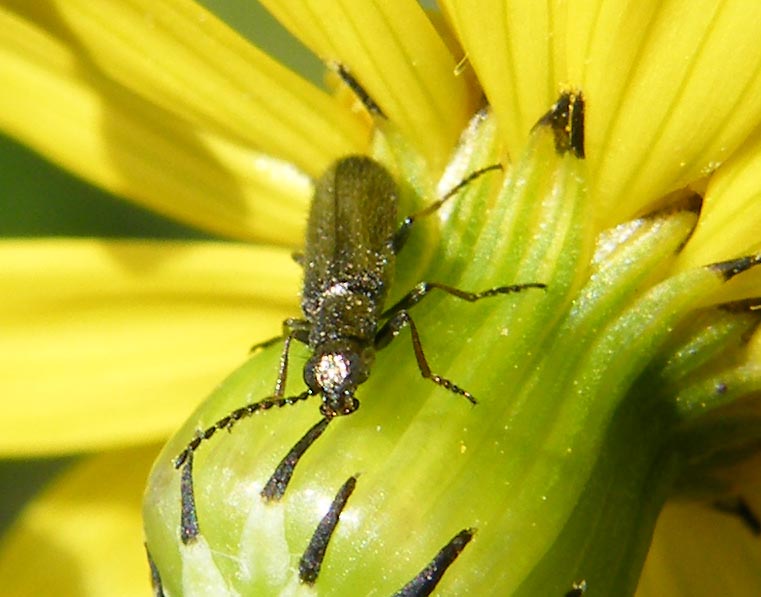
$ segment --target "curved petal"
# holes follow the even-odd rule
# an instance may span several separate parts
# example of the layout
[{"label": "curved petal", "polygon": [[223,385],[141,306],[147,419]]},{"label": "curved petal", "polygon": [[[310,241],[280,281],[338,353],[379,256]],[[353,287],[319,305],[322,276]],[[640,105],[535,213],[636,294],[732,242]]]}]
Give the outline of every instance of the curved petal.
[{"label": "curved petal", "polygon": [[553,76],[554,51],[548,33],[551,3],[521,2],[505,2],[497,0],[486,0],[479,3],[477,11],[473,9],[473,3],[466,0],[443,0],[442,5],[465,50],[471,65],[476,72],[486,95],[496,114],[510,155],[514,157],[520,156],[531,128],[556,99],[558,92],[557,80]]},{"label": "curved petal", "polygon": [[487,94],[501,120],[512,154],[522,145],[534,121],[552,104],[560,86],[582,89],[587,101],[586,149],[596,196],[605,219],[603,225],[619,222],[644,208],[661,196],[709,173],[732,154],[761,120],[761,52],[756,25],[761,17],[761,6],[720,1],[695,3],[686,0],[610,3],[594,0],[570,4],[563,2],[538,4],[489,1],[480,4],[477,12],[467,0],[447,0],[445,4]]},{"label": "curved petal", "polygon": [[[636,595],[638,597],[712,597],[716,595],[761,595],[761,543],[739,519],[721,513],[701,504],[669,503],[661,513]],[[757,512],[761,505],[761,484],[757,483],[754,489],[743,496]]]},{"label": "curved petal", "polygon": [[338,107],[331,97],[289,71],[252,46],[210,13],[191,0],[120,0],[100,7],[84,0],[56,0],[45,4],[20,2],[14,9],[53,41],[64,46],[72,57],[71,72],[88,79],[97,93],[101,84],[111,83],[129,90],[145,100],[202,127],[244,143],[261,151],[295,163],[316,176],[337,156],[362,149],[368,140],[365,124]]},{"label": "curved petal", "polygon": [[[592,58],[603,54],[603,47],[590,48],[590,64],[585,87],[600,100],[590,115],[589,153],[598,153],[593,163],[599,200],[614,221],[646,207],[649,202],[714,170],[740,146],[761,120],[761,46],[756,25],[761,17],[761,6],[720,1],[695,3],[688,0],[651,3],[652,17],[633,42],[624,40],[631,35],[628,14],[622,14],[617,27],[620,49],[608,50],[602,64]],[[616,73],[620,81],[611,82],[611,73]],[[621,206],[623,196],[631,203]]]},{"label": "curved petal", "polygon": [[[684,267],[699,265],[737,257],[761,251],[761,155],[761,132],[757,132],[746,144],[710,178],[704,199],[699,222],[690,240],[680,255],[678,265]],[[756,292],[761,295],[761,285]]]},{"label": "curved petal", "polygon": [[232,368],[244,360],[252,343],[279,334],[282,318],[295,313],[299,271],[286,252],[214,243],[125,242],[39,240],[0,242],[0,399],[3,415],[0,419],[0,453],[12,455],[47,454],[94,449],[157,440],[176,428],[191,410]]},{"label": "curved petal", "polygon": [[140,505],[145,477],[158,450],[157,445],[139,449],[109,454],[86,460],[71,469],[28,505],[0,547],[0,581],[5,595],[55,595],[59,597],[110,597],[114,595],[134,596],[150,594],[150,576],[142,539]]},{"label": "curved petal", "polygon": [[20,3],[19,13],[0,7],[0,78],[5,84],[0,99],[0,128],[65,168],[110,191],[209,231],[240,238],[260,238],[286,244],[285,221],[300,221],[310,192],[307,179],[263,153],[292,161],[310,174],[319,175],[334,157],[365,148],[368,133],[366,125],[349,115],[330,97],[307,84],[243,42],[210,15],[185,2],[164,0],[157,2],[110,2],[106,7],[80,2]]},{"label": "curved petal", "polygon": [[458,59],[453,57],[418,3],[407,0],[370,0],[362,2],[351,0],[301,0],[297,1],[265,0],[263,4],[290,30],[324,60],[341,62],[354,74],[393,123],[412,139],[435,167],[442,167],[466,123],[474,111],[478,100],[477,91],[468,87],[466,79],[455,74],[455,66]]}]

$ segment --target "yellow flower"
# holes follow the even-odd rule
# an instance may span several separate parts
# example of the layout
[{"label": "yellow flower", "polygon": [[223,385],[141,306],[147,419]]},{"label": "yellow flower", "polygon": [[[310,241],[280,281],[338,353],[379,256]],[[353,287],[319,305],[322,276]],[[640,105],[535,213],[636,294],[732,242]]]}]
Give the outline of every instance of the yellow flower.
[{"label": "yellow flower", "polygon": [[[363,152],[385,162],[400,182],[405,215],[442,190],[480,166],[505,163],[505,176],[484,177],[463,192],[437,231],[431,222],[400,256],[396,296],[431,274],[469,290],[519,282],[547,282],[547,292],[496,299],[486,308],[433,300],[417,314],[429,359],[480,398],[474,409],[420,379],[406,339],[381,352],[358,413],[334,423],[289,495],[288,522],[277,525],[251,489],[317,417],[316,401],[248,421],[199,453],[196,475],[201,527],[218,559],[189,573],[178,536],[179,475],[169,463],[198,427],[271,391],[279,349],[264,351],[239,368],[173,439],[156,465],[147,509],[149,546],[167,587],[221,571],[217,586],[235,586],[239,552],[218,555],[232,527],[268,544],[250,563],[253,574],[281,581],[317,510],[349,474],[361,473],[344,534],[336,536],[318,584],[319,594],[357,594],[356,578],[385,594],[394,593],[461,527],[477,527],[476,537],[441,583],[442,594],[564,593],[585,582],[591,591],[633,591],[657,513],[667,496],[711,500],[741,497],[761,511],[761,477],[743,458],[759,452],[761,337],[756,331],[761,267],[741,273],[705,265],[760,254],[761,192],[761,45],[756,26],[761,8],[722,2],[547,3],[450,0],[431,18],[410,0],[346,2],[268,0],[266,7],[322,59],[347,66],[389,118],[372,120],[344,87],[328,94],[288,71],[189,0],[8,2],[0,5],[0,125],[7,134],[94,185],[224,240],[5,239],[0,246],[2,401],[0,453],[13,458],[88,453],[74,468],[28,504],[0,551],[0,581],[8,595],[137,595],[149,592],[140,518],[141,487],[160,444],[245,356],[252,342],[278,332],[281,319],[296,315],[300,273],[289,252],[301,246],[312,183],[338,157]],[[665,506],[638,595],[754,594],[761,591],[761,544],[736,518],[694,503]],[[556,154],[544,127],[532,128],[565,90],[585,98],[585,158]],[[238,509],[211,506],[241,496],[251,498]],[[472,123],[484,93],[492,113]],[[246,516],[266,521],[250,530]]]}]

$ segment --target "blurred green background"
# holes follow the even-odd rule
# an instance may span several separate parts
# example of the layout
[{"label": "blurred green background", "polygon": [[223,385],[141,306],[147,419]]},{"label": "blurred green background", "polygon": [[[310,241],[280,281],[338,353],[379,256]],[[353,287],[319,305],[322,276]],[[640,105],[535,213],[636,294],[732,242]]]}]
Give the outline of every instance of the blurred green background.
[{"label": "blurred green background", "polygon": [[[0,133],[0,234],[4,237],[53,236],[77,236],[163,238],[204,238],[204,234],[154,214],[94,187],[47,162],[13,140]],[[204,5],[244,36],[285,64],[318,84],[322,82],[322,63],[291,36],[257,3],[247,0],[202,0]],[[27,460],[0,460],[0,532],[4,532],[27,501],[61,470],[75,461],[76,457]]]}]

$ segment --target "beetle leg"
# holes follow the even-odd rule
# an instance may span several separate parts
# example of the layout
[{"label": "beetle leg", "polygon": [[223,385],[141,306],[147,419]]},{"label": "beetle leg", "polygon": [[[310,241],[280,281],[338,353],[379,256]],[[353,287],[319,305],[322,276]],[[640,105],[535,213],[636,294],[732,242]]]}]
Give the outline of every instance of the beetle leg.
[{"label": "beetle leg", "polygon": [[288,359],[290,344],[293,338],[303,343],[308,343],[308,338],[310,327],[309,322],[302,319],[290,318],[283,321],[283,334],[252,346],[250,350],[252,352],[271,346],[282,340],[283,340],[283,345],[275,388],[273,396],[279,398],[284,397],[284,391],[287,374]]},{"label": "beetle leg", "polygon": [[272,396],[258,402],[252,403],[238,408],[226,415],[204,430],[200,432],[189,442],[185,448],[175,459],[173,463],[176,469],[180,468],[202,443],[208,440],[219,430],[225,429],[229,431],[239,420],[249,417],[260,411],[268,410],[274,407],[281,407],[295,404],[300,401],[305,400],[313,395],[312,390],[306,390],[300,394],[287,397],[276,397]]},{"label": "beetle leg", "polygon": [[467,399],[473,404],[477,403],[472,394],[456,385],[450,380],[432,372],[425,356],[417,329],[409,313],[405,310],[399,310],[389,319],[378,332],[375,339],[375,347],[377,351],[389,344],[405,326],[409,326],[413,348],[419,370],[423,377],[430,380],[444,388]]},{"label": "beetle leg", "polygon": [[436,282],[428,282],[424,281],[419,283],[409,292],[396,303],[385,311],[381,317],[388,317],[399,311],[408,309],[420,302],[423,298],[429,294],[431,290],[438,289],[446,293],[456,297],[470,302],[474,302],[484,298],[505,294],[516,293],[531,288],[545,289],[547,285],[540,283],[530,283],[505,286],[492,288],[479,292],[472,292],[464,291],[454,287]]},{"label": "beetle leg", "polygon": [[294,331],[298,331],[297,339],[306,344],[310,326],[306,320],[293,318],[290,318],[283,321],[282,327],[283,331],[281,335],[269,339],[251,346],[248,352],[254,352],[266,348],[275,344],[282,340],[285,336],[293,334]]}]

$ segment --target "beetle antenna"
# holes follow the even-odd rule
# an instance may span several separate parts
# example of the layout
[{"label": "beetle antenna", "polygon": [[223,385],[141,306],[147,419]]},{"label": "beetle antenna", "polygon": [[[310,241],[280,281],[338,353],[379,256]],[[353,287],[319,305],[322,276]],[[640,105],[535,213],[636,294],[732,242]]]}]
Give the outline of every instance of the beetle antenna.
[{"label": "beetle antenna", "polygon": [[404,219],[392,238],[392,244],[395,253],[398,253],[406,242],[408,236],[411,228],[418,219],[432,214],[442,207],[445,203],[462,189],[472,182],[488,172],[499,170],[504,170],[503,166],[498,163],[474,171],[464,178],[459,183],[449,190],[439,199],[429,204],[419,211],[409,215]]},{"label": "beetle antenna", "polygon": [[229,431],[239,420],[251,416],[257,412],[267,410],[274,407],[281,407],[294,404],[310,397],[315,393],[309,389],[300,394],[287,397],[278,397],[272,396],[257,402],[243,406],[231,412],[203,431],[198,433],[187,445],[185,449],[173,460],[174,469],[179,469],[185,462],[191,454],[195,452],[204,441],[208,440],[219,430],[225,429]]}]

